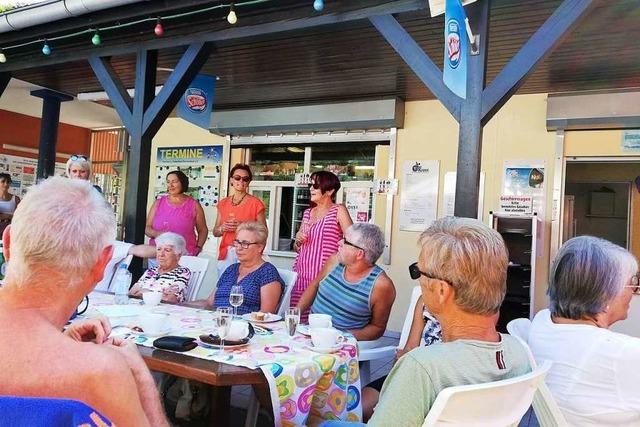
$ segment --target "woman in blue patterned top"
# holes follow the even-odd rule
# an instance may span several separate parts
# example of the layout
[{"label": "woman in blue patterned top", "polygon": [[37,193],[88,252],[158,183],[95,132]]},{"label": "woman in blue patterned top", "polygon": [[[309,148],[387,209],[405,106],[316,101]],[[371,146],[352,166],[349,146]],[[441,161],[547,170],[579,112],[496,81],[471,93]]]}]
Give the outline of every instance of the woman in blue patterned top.
[{"label": "woman in blue patterned top", "polygon": [[262,253],[265,248],[268,230],[261,222],[245,222],[240,224],[236,230],[236,238],[233,242],[238,261],[227,268],[218,280],[217,289],[211,294],[207,300],[195,301],[192,305],[210,308],[230,307],[229,299],[231,287],[237,284],[241,286],[244,296],[242,305],[237,308],[238,314],[244,314],[254,312],[275,313],[284,290],[284,282],[280,277],[275,266],[263,260]]}]

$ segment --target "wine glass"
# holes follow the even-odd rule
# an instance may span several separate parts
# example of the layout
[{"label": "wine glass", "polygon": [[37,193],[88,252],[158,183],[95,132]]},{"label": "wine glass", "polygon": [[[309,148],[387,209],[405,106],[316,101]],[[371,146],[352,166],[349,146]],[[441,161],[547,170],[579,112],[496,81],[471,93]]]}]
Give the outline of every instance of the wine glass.
[{"label": "wine glass", "polygon": [[229,299],[230,305],[233,306],[234,311],[232,315],[237,316],[237,307],[242,306],[244,300],[242,287],[239,285],[235,285],[231,287]]},{"label": "wine glass", "polygon": [[230,312],[230,308],[227,307],[217,308],[216,314],[217,314],[216,320],[217,326],[217,334],[220,339],[221,352],[225,351],[224,350],[224,341],[230,331],[231,327],[232,320],[232,316]]},{"label": "wine glass", "polygon": [[297,326],[300,320],[300,309],[297,307],[288,308],[285,317],[285,323],[289,337],[292,339],[296,332]]}]

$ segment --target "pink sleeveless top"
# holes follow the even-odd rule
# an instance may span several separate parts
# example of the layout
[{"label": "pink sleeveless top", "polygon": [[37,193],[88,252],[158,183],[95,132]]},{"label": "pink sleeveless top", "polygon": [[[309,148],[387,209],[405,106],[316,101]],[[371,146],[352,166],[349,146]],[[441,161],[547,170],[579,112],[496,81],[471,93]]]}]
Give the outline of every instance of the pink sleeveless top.
[{"label": "pink sleeveless top", "polygon": [[[163,232],[168,231],[176,233],[182,236],[186,242],[186,247],[189,255],[196,255],[196,247],[197,243],[195,230],[196,220],[196,205],[198,202],[189,196],[182,204],[175,206],[168,202],[168,196],[162,196],[158,201],[156,212],[152,222],[152,226],[155,230]],[[151,239],[149,244],[154,245],[156,240]]]},{"label": "pink sleeveless top", "polygon": [[[311,225],[307,239],[300,249],[292,270],[299,273],[292,292],[291,301],[291,307],[295,306],[311,281],[316,277],[329,257],[337,252],[338,248],[338,242],[343,238],[343,233],[337,218],[338,206],[336,203],[327,213],[322,219]],[[307,209],[304,213],[303,218],[303,222],[309,222],[311,209]]]}]

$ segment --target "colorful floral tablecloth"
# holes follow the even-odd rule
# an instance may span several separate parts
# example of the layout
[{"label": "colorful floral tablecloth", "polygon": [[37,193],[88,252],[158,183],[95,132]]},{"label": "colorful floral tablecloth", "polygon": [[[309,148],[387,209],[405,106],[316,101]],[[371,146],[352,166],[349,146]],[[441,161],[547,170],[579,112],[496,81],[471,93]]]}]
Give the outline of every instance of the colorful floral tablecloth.
[{"label": "colorful floral tablecloth", "polygon": [[[311,339],[298,333],[292,339],[287,335],[283,321],[264,325],[272,331],[258,331],[247,346],[225,349],[224,353],[199,341],[197,348],[181,354],[263,371],[270,387],[275,423],[286,427],[307,425],[314,426],[327,419],[339,419],[358,422],[362,416],[360,380],[356,339],[346,334],[347,341],[338,352],[327,354],[320,354],[307,349]],[[213,313],[207,310],[201,310],[174,305],[161,305],[154,307],[139,305],[137,300],[132,300],[132,307],[126,306],[128,311],[142,313],[150,311],[170,314],[171,330],[168,335],[190,336],[196,338],[203,334],[209,334],[214,330]],[[93,292],[90,296],[90,309],[81,317],[92,317],[99,314],[100,306],[113,305],[113,295]],[[148,337],[143,334],[133,334],[124,327],[119,333],[134,340],[138,345],[153,347],[153,341],[158,337]],[[112,319],[112,324],[135,323],[135,319],[124,320]]]}]

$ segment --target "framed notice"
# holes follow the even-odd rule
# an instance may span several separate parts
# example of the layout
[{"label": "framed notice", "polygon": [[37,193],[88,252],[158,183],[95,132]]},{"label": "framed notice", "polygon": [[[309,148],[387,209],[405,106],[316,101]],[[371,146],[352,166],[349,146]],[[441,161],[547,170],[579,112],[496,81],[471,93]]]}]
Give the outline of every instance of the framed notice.
[{"label": "framed notice", "polygon": [[504,172],[503,179],[502,196],[530,196],[532,199],[532,212],[537,213],[540,218],[544,219],[546,199],[545,198],[545,160],[506,160],[504,163]]},{"label": "framed notice", "polygon": [[354,223],[359,222],[369,222],[370,218],[371,204],[371,188],[352,188],[348,187],[344,189],[345,205]]},{"label": "framed notice", "polygon": [[400,230],[405,231],[423,231],[436,219],[437,215],[438,188],[439,182],[439,161],[435,160],[410,160],[403,162],[402,177],[400,192],[401,196],[400,202],[399,221]]}]

